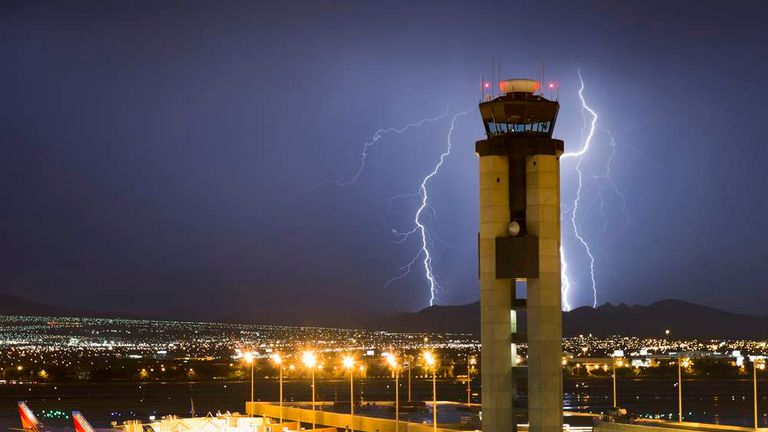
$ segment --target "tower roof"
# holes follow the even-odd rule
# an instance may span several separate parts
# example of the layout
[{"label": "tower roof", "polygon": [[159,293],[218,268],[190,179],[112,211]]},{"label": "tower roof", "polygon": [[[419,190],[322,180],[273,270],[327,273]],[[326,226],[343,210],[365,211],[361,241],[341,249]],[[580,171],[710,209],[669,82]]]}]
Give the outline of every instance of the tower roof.
[{"label": "tower roof", "polygon": [[500,89],[503,93],[507,94],[512,93],[527,93],[532,94],[539,89],[540,85],[538,81],[533,80],[529,79],[515,78],[502,81],[499,84]]}]

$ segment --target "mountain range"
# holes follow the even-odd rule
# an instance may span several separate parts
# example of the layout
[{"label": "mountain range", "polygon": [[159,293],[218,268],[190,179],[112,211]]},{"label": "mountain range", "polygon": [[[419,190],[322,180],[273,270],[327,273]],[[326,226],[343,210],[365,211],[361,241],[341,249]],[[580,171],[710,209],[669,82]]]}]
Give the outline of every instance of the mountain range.
[{"label": "mountain range", "polygon": [[[670,330],[669,338],[728,339],[768,339],[768,315],[758,316],[734,313],[679,300],[668,299],[656,302],[646,306],[621,304],[615,305],[607,303],[596,308],[582,307],[563,313],[563,336],[593,335],[599,337],[614,335],[645,337],[665,337],[665,330]],[[414,313],[401,313],[378,319],[349,318],[342,326],[390,331],[411,332],[467,333],[480,334],[480,306],[479,301],[465,305],[451,306],[433,306]],[[93,317],[154,318],[158,317],[138,317],[127,314],[113,314],[64,308],[28,300],[9,294],[0,293],[0,315],[31,315]],[[288,322],[284,324],[328,326],[339,324],[322,319],[313,322],[307,321],[308,314],[301,314],[305,318],[300,322]],[[521,331],[525,331],[525,312],[519,318]],[[173,319],[193,319],[179,316]],[[238,318],[238,322],[246,321]]]},{"label": "mountain range", "polygon": [[[563,335],[569,337],[589,334],[599,337],[614,335],[645,337],[665,337],[665,330],[670,330],[670,338],[728,339],[768,339],[768,315],[757,316],[733,313],[679,300],[669,299],[656,302],[646,306],[621,304],[615,305],[608,303],[596,308],[582,307],[563,313]],[[461,306],[435,306],[410,314],[402,314],[385,319],[369,323],[368,328],[395,331],[429,331],[472,333],[479,334],[480,326],[480,303],[476,302]],[[525,331],[525,313],[521,312],[519,319],[519,330]]]}]

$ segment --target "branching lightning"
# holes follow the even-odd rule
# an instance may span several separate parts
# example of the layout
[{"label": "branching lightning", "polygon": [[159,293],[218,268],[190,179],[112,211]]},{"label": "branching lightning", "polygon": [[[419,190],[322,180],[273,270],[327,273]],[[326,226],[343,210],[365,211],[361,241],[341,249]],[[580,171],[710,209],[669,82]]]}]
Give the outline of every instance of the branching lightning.
[{"label": "branching lightning", "polygon": [[571,311],[571,306],[569,302],[568,297],[570,290],[570,280],[568,276],[567,269],[567,260],[565,255],[564,249],[561,244],[560,250],[561,262],[561,287],[563,310],[566,311]]},{"label": "branching lightning", "polygon": [[[588,243],[584,238],[580,232],[579,225],[576,220],[577,214],[582,197],[583,177],[582,164],[584,156],[589,150],[595,131],[598,118],[598,114],[586,103],[583,93],[585,86],[580,70],[577,71],[580,82],[580,87],[578,94],[580,100],[582,104],[582,109],[588,113],[591,117],[588,127],[588,131],[582,147],[578,152],[565,153],[561,156],[561,160],[571,158],[577,158],[576,170],[578,174],[577,177],[577,191],[575,200],[570,213],[570,220],[574,235],[583,247],[589,259],[589,273],[593,295],[593,307],[597,307],[597,289],[595,277],[595,258]],[[563,259],[563,266],[562,277],[568,282],[563,282],[563,286],[571,287],[565,270],[568,266]]]},{"label": "branching lightning", "polygon": [[[604,180],[613,193],[621,200],[621,210],[624,220],[624,228],[629,222],[629,214],[627,210],[625,195],[612,179],[612,167],[617,148],[618,146],[614,136],[609,130],[602,128],[602,129],[608,136],[610,140],[610,145],[611,151],[607,160],[605,172],[602,174],[595,176],[596,179]],[[605,209],[605,202],[601,194],[601,213],[603,217],[603,234],[607,229],[608,218]]]},{"label": "branching lightning", "polygon": [[[431,248],[435,242],[440,240],[426,224],[436,219],[435,211],[429,204],[428,186],[433,177],[437,175],[445,160],[451,154],[452,146],[452,136],[456,121],[459,117],[471,111],[467,110],[456,114],[452,117],[448,133],[446,147],[435,166],[422,180],[417,192],[396,195],[390,198],[389,203],[390,212],[394,200],[411,197],[419,197],[419,205],[414,217],[414,226],[411,230],[404,232],[392,231],[396,238],[395,243],[401,244],[417,233],[420,240],[420,247],[418,253],[406,264],[397,269],[394,276],[386,282],[385,287],[396,281],[409,275],[414,265],[420,262],[423,267],[425,276],[429,284],[430,299],[428,304],[433,305],[440,287],[433,272]],[[311,186],[306,190],[312,190],[324,184],[330,184],[342,187],[346,187],[354,184],[365,170],[370,150],[376,143],[389,134],[401,134],[410,129],[419,127],[425,124],[437,122],[449,116],[449,110],[448,109],[437,117],[425,118],[413,123],[408,124],[400,128],[393,128],[379,129],[372,135],[371,139],[363,144],[359,165],[353,176],[345,180],[323,180]]]},{"label": "branching lightning", "polygon": [[[590,286],[592,293],[592,307],[597,307],[598,298],[598,292],[595,273],[596,258],[589,241],[582,231],[578,218],[579,211],[582,210],[582,201],[586,192],[584,188],[585,184],[583,166],[584,159],[590,152],[598,127],[599,114],[586,102],[584,95],[585,84],[580,70],[577,70],[580,86],[578,93],[585,124],[582,132],[583,144],[579,151],[566,153],[561,156],[561,160],[572,158],[576,159],[577,184],[576,195],[572,206],[563,213],[568,216],[573,235],[581,246],[588,258],[589,265],[588,269]],[[607,189],[617,197],[621,203],[621,212],[623,216],[625,226],[630,222],[624,194],[612,179],[612,168],[617,147],[617,143],[612,133],[603,127],[598,129],[606,133],[610,140],[610,152],[607,157],[604,171],[600,174],[592,176],[593,181],[602,183],[596,185],[602,224],[601,233],[605,234],[608,227],[608,219],[604,190]],[[563,310],[571,310],[568,298],[572,285],[568,272],[567,260],[563,248],[561,248]]]},{"label": "branching lightning", "polygon": [[410,129],[419,127],[425,124],[437,122],[447,117],[449,113],[448,108],[446,111],[438,116],[431,118],[425,118],[413,123],[410,123],[400,128],[393,128],[379,129],[372,135],[371,139],[363,144],[359,165],[353,176],[345,180],[323,180],[309,187],[308,190],[311,190],[325,184],[331,184],[342,187],[350,186],[355,183],[364,171],[366,167],[370,149],[375,146],[376,143],[389,134],[402,134]]},{"label": "branching lightning", "polygon": [[432,254],[430,249],[435,240],[435,236],[425,224],[425,219],[430,220],[435,218],[434,210],[429,204],[428,186],[433,177],[437,175],[445,160],[452,152],[452,137],[457,119],[471,111],[467,110],[456,114],[452,117],[447,136],[446,148],[433,168],[422,180],[419,189],[420,204],[414,216],[414,226],[411,230],[404,232],[393,232],[398,238],[397,243],[403,243],[414,234],[418,234],[420,241],[420,248],[417,254],[406,264],[397,269],[395,276],[385,283],[385,287],[395,281],[406,277],[420,258],[424,271],[425,276],[428,281],[430,294],[429,305],[434,306],[440,286],[434,274],[432,263]]}]

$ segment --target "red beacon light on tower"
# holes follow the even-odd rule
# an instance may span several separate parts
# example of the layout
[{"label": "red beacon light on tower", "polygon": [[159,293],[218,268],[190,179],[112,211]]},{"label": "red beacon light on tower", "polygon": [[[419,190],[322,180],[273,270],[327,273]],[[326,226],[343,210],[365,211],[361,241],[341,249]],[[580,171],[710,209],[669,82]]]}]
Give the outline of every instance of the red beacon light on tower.
[{"label": "red beacon light on tower", "polygon": [[559,98],[559,83],[555,81],[552,81],[548,83],[547,88],[549,89],[550,93],[550,98],[553,99],[558,100]]}]

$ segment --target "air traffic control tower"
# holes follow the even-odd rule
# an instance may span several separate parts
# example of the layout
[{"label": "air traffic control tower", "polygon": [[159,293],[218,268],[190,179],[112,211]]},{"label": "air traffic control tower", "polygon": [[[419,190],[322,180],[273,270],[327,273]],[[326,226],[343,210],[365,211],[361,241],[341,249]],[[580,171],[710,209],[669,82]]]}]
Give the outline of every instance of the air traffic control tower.
[{"label": "air traffic control tower", "polygon": [[[559,180],[559,158],[564,148],[564,141],[551,138],[559,108],[559,102],[548,100],[538,93],[539,82],[526,79],[513,79],[500,82],[501,96],[486,99],[478,105],[488,138],[476,142],[476,152],[479,157],[480,193],[479,269],[481,292],[481,326],[482,432],[505,432],[516,431],[517,382],[526,378],[525,368],[516,365],[517,344],[528,341],[527,377],[529,431],[534,432],[562,432],[562,344]],[[527,309],[527,335],[518,331],[518,312]],[[516,282],[525,283],[526,295],[516,292]]]}]

